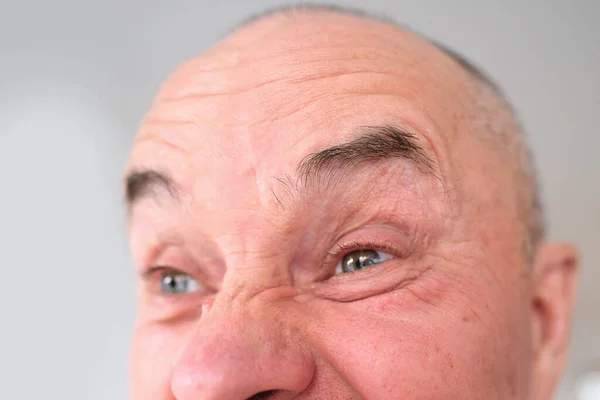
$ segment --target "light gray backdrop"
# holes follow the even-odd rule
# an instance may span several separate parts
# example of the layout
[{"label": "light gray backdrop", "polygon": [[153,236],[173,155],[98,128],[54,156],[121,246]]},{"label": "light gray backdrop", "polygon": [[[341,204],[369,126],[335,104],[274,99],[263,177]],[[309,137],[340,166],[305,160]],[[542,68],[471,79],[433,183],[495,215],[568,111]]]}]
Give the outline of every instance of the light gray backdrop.
[{"label": "light gray backdrop", "polygon": [[[127,346],[134,314],[133,279],[127,248],[120,194],[120,173],[138,121],[159,84],[178,63],[209,45],[238,20],[280,1],[132,0],[0,0],[0,243],[2,266],[0,284],[0,399],[127,399]],[[568,371],[557,399],[574,399],[571,389],[579,373],[600,359],[600,156],[599,118],[600,114],[600,0],[557,1],[525,1],[359,0],[338,2],[389,15],[461,51],[488,70],[510,94],[530,133],[540,169],[550,224],[550,238],[572,240],[581,248],[583,264]]]}]

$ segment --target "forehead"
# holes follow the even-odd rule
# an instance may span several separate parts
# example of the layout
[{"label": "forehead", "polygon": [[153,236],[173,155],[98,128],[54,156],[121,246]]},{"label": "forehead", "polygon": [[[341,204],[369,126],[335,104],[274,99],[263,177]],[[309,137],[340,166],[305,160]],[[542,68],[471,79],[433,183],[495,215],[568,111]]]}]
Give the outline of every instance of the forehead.
[{"label": "forehead", "polygon": [[193,176],[190,180],[198,180],[198,168],[209,171],[226,185],[234,181],[246,182],[249,176],[271,177],[289,174],[303,157],[310,153],[350,138],[356,127],[386,124],[399,125],[417,135],[423,147],[430,151],[443,164],[446,144],[456,131],[457,115],[463,114],[468,102],[459,96],[465,80],[459,68],[433,46],[412,34],[379,23],[346,16],[318,16],[302,19],[271,18],[230,36],[199,57],[188,62],[175,72],[162,87],[140,128],[130,162],[132,168],[140,166],[167,169],[178,177]]}]

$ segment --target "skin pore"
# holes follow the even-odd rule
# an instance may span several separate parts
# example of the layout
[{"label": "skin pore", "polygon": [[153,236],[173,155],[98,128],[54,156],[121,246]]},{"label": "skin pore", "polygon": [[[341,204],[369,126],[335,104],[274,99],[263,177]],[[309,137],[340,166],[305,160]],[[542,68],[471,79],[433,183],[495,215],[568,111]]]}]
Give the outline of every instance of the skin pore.
[{"label": "skin pore", "polygon": [[[138,312],[131,352],[131,390],[133,399],[181,400],[214,399],[549,399],[563,365],[576,262],[574,251],[566,245],[537,244],[533,266],[523,250],[528,237],[523,187],[514,158],[480,130],[487,126],[516,127],[509,113],[493,106],[493,97],[453,59],[420,36],[380,22],[340,12],[305,11],[277,13],[244,26],[201,55],[185,63],[163,84],[136,137],[127,169],[127,191],[131,250],[139,277]],[[478,117],[485,107],[495,109],[498,120],[483,124]],[[347,273],[342,265],[357,265],[359,258],[370,262]]]}]

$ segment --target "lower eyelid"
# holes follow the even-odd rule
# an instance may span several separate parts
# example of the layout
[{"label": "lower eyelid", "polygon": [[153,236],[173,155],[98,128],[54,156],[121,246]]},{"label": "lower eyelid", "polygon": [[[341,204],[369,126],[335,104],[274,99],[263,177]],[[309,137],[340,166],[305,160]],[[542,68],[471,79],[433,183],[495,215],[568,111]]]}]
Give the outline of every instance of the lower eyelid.
[{"label": "lower eyelid", "polygon": [[148,312],[152,320],[162,322],[175,322],[184,319],[194,319],[199,317],[201,313],[201,306],[206,297],[190,296],[159,295],[149,297],[144,308],[145,312]]}]

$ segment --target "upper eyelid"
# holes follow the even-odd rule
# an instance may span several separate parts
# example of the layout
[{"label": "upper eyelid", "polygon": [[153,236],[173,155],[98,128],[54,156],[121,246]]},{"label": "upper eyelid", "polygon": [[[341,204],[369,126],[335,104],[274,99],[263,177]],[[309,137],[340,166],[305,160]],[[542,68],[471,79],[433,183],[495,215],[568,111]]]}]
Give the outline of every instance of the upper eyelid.
[{"label": "upper eyelid", "polygon": [[370,249],[380,251],[384,251],[389,253],[395,257],[399,257],[400,253],[399,249],[394,248],[388,244],[372,242],[368,241],[363,242],[359,241],[355,241],[348,244],[340,244],[336,245],[336,250],[327,252],[326,255],[326,262],[336,261],[344,255],[358,250],[365,249]]},{"label": "upper eyelid", "polygon": [[219,257],[217,251],[209,246],[205,247],[204,243],[198,244],[192,240],[186,240],[183,235],[175,237],[178,240],[170,239],[164,242],[157,241],[152,248],[146,250],[148,255],[139,267],[141,272],[153,269],[163,268],[167,270],[172,270],[187,274],[193,277],[204,285],[212,290],[216,290],[220,287],[219,282],[225,270],[225,264],[221,257]]},{"label": "upper eyelid", "polygon": [[140,273],[141,277],[145,280],[152,278],[155,274],[160,272],[163,273],[167,272],[188,274],[187,273],[176,268],[168,266],[159,265],[157,266],[153,266],[145,269]]},{"label": "upper eyelid", "polygon": [[173,243],[161,245],[152,250],[152,257],[147,258],[145,263],[142,266],[141,276],[147,276],[152,274],[157,271],[170,271],[185,274],[201,280],[205,278],[202,274],[197,262],[179,245],[173,245]]},{"label": "upper eyelid", "polygon": [[390,223],[390,221],[386,221],[370,219],[367,223],[364,222],[345,232],[335,239],[333,247],[329,246],[331,249],[321,255],[323,264],[330,262],[334,259],[340,258],[345,253],[356,250],[365,249],[370,249],[387,252],[396,258],[405,258],[415,251],[417,251],[416,244],[421,242],[419,225],[415,223]]}]

